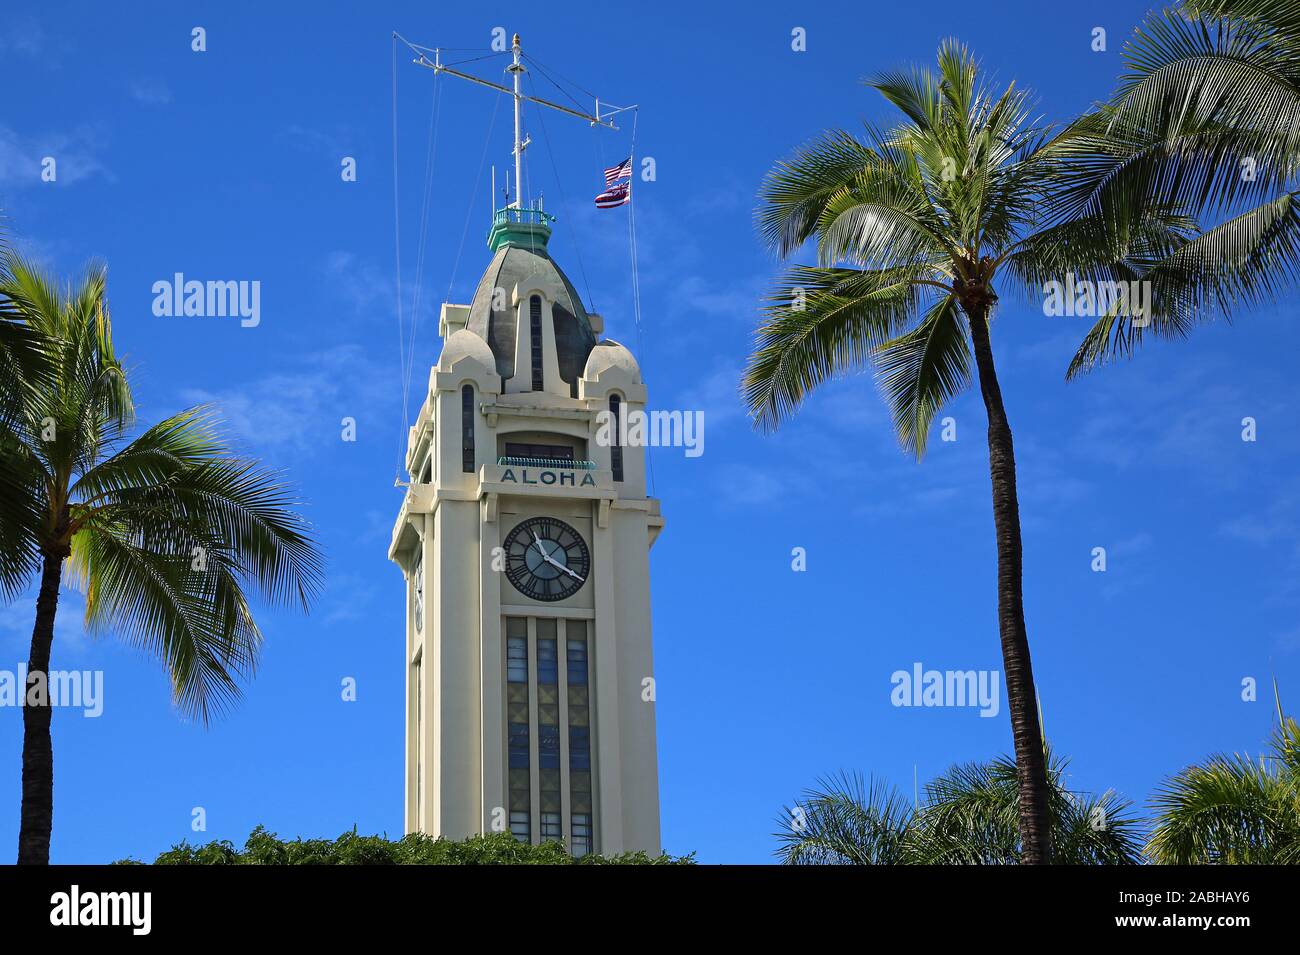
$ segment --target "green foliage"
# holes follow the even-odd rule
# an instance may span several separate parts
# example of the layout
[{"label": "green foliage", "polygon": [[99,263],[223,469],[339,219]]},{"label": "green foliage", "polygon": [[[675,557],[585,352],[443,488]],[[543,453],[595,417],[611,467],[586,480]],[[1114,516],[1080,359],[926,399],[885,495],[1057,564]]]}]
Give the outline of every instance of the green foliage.
[{"label": "green foliage", "polygon": [[1300,14],[1294,0],[1189,0],[1149,14],[1124,49],[1125,70],[1111,99],[1076,125],[1069,175],[1047,211],[1104,222],[1111,231],[1124,234],[1148,215],[1180,217],[1191,228],[1174,244],[1153,244],[1129,262],[1136,278],[1151,283],[1156,307],[1151,324],[1134,323],[1129,316],[1104,315],[1087,335],[1068,371],[1072,376],[1118,357],[1128,357],[1147,335],[1182,338],[1198,323],[1248,307],[1274,302],[1300,279],[1300,177]]},{"label": "green foliage", "polygon": [[[931,424],[941,408],[972,383],[972,367],[968,323],[988,323],[1002,287],[1040,303],[1044,281],[1063,279],[1066,271],[1093,282],[1132,280],[1142,263],[1166,255],[1188,237],[1189,221],[1159,203],[1143,203],[1123,218],[1106,218],[1086,201],[1064,202],[1061,192],[1087,178],[1106,139],[1100,120],[1081,121],[1058,131],[1038,125],[1029,95],[1013,85],[998,90],[983,75],[972,53],[954,40],[939,48],[936,68],[886,72],[867,83],[901,113],[901,122],[886,130],[866,127],[860,136],[840,129],[825,132],[772,169],[761,188],[758,228],[773,251],[787,259],[811,242],[817,263],[792,266],[770,293],[742,385],[750,414],[759,428],[774,429],[794,414],[808,394],[825,380],[874,364],[903,448],[922,456]],[[1182,301],[1171,294],[1164,303],[1176,309]],[[1194,273],[1197,262],[1183,261],[1184,272]]]},{"label": "green foliage", "polygon": [[[1008,757],[1000,757],[988,763],[956,765],[925,786],[925,798],[918,819],[918,837],[913,841],[914,862],[933,864],[1018,864],[1021,856],[1018,821],[1018,784],[1016,763]],[[1109,790],[1101,795],[1070,791],[1065,780],[1068,762],[1049,753],[1049,811],[1053,827],[1054,861],[1062,865],[1135,864],[1141,860],[1140,822],[1129,811],[1132,805]]]},{"label": "green foliage", "polygon": [[[1279,701],[1270,754],[1256,759],[1243,755],[1215,755],[1170,777],[1151,799],[1156,817],[1147,824],[1130,813],[1132,805],[1109,791],[1100,795],[1070,792],[1065,783],[1066,763],[1049,754],[1050,804],[1056,862],[1063,864],[1233,864],[1300,865],[1300,723],[1284,714]],[[822,781],[779,817],[778,856],[784,864],[1015,864],[1020,860],[1017,771],[1014,761],[1004,756],[988,763],[956,765],[926,785],[918,808],[890,786],[849,774]],[[1143,846],[1143,828],[1149,828],[1149,837]]]},{"label": "green foliage", "polygon": [[[608,856],[590,855],[577,860],[570,856],[560,842],[548,842],[537,846],[520,844],[509,833],[498,833],[461,840],[435,839],[419,832],[394,841],[378,835],[359,835],[355,829],[333,840],[321,839],[282,840],[259,825],[249,836],[242,851],[228,841],[215,841],[196,846],[183,842],[157,856],[154,865],[626,865],[694,865],[694,855],[652,857],[641,851]],[[117,864],[141,864],[129,858]]]},{"label": "green foliage", "polygon": [[794,865],[839,864],[906,864],[909,860],[908,846],[915,834],[916,815],[911,804],[896,790],[876,780],[864,781],[860,775],[848,773],[822,780],[813,788],[806,790],[797,806],[786,807],[778,821],[784,827],[776,834],[782,845],[777,853],[783,863]]},{"label": "green foliage", "polygon": [[1026,92],[990,85],[969,50],[950,40],[940,47],[936,68],[884,72],[867,82],[903,115],[892,128],[826,131],[770,170],[760,193],[758,231],[783,260],[811,244],[817,263],[791,267],[770,293],[742,384],[749,413],[759,428],[774,429],[794,414],[811,390],[831,378],[874,364],[904,449],[923,455],[930,425],[942,407],[971,383],[970,354],[958,307],[972,323],[989,321],[1000,294],[1010,291],[1041,304],[1047,282],[1064,282],[1067,274],[1098,287],[1144,282],[1151,312],[1140,317],[1113,303],[1086,334],[1066,374],[1071,377],[1133,350],[1147,337],[1183,338],[1200,322],[1273,300],[1300,278],[1300,19],[1291,0],[1202,0],[1151,15],[1125,49],[1126,70],[1111,101],[1062,128],[1039,125]]},{"label": "green foliage", "polygon": [[[865,784],[860,776],[847,774],[825,780],[805,792],[797,807],[787,807],[780,818],[778,857],[786,864],[1017,864],[1020,860],[1018,781],[1015,761],[1003,756],[988,763],[957,764],[925,786],[921,804],[916,808],[893,788],[874,780]],[[1128,812],[1132,804],[1109,792],[1099,795],[1071,792],[1065,785],[1066,762],[1049,756],[1049,806],[1053,825],[1054,861],[1060,864],[1132,864],[1141,861],[1139,821]]]},{"label": "green foliage", "polygon": [[1245,755],[1213,755],[1204,764],[1188,767],[1166,781],[1152,801],[1159,815],[1146,850],[1155,861],[1171,864],[1300,864],[1300,723],[1284,714],[1278,705],[1278,723],[1271,740],[1271,754],[1254,760]]},{"label": "green foliage", "polygon": [[321,582],[321,558],[292,490],[280,474],[238,454],[222,436],[214,410],[203,406],[183,411],[137,433],[128,374],[115,349],[106,295],[106,269],[93,265],[78,283],[63,287],[33,263],[7,251],[0,258],[0,385],[15,381],[0,417],[0,594],[12,599],[27,587],[46,557],[68,561],[67,576],[85,592],[87,629],[117,633],[164,662],[179,708],[204,720],[239,696],[239,680],[253,674],[263,639],[248,602],[254,590],[270,603],[307,609]]}]

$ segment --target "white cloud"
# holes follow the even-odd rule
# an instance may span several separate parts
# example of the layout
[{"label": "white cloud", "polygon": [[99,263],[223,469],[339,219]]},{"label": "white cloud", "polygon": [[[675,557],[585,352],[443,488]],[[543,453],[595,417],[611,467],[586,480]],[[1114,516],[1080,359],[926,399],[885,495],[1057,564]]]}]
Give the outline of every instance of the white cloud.
[{"label": "white cloud", "polygon": [[739,385],[742,372],[739,365],[731,363],[722,363],[697,384],[682,392],[674,404],[676,409],[703,412],[706,431],[744,418],[745,411]]},{"label": "white cloud", "polygon": [[[324,268],[326,276],[356,316],[364,318],[379,316],[391,321],[395,305],[395,286],[391,270],[384,271],[368,262],[363,262],[353,253],[346,251],[334,251],[327,256]],[[403,310],[411,304],[414,291],[408,280],[403,282]],[[423,294],[426,303],[432,296]],[[422,317],[427,317],[427,312],[422,307]]]},{"label": "white cloud", "polygon": [[172,93],[165,82],[155,79],[141,79],[132,83],[130,92],[133,99],[145,105],[169,105],[173,100]]},{"label": "white cloud", "polygon": [[[85,602],[81,594],[64,586],[61,590],[55,624],[55,636],[51,661],[57,661],[59,653],[66,651],[76,656],[84,652],[90,640],[84,629]],[[0,641],[14,661],[27,659],[35,620],[36,599],[34,594],[22,597],[10,604],[0,606]],[[0,662],[0,669],[8,665],[8,659]]]},{"label": "white cloud", "polygon": [[[112,181],[113,176],[94,154],[100,148],[98,132],[84,125],[68,133],[55,133],[32,136],[23,135],[6,126],[0,125],[0,186],[39,186],[68,185],[97,175]],[[43,164],[46,157],[54,159],[55,181],[47,183],[42,180]]]},{"label": "white cloud", "polygon": [[295,124],[284,129],[281,135],[294,146],[308,152],[323,153],[335,157],[341,157],[348,152],[339,137],[314,129]]},{"label": "white cloud", "polygon": [[721,471],[718,485],[721,489],[718,499],[729,505],[754,506],[767,504],[790,492],[791,484],[773,473],[772,468],[738,465],[728,465]]},{"label": "white cloud", "polygon": [[387,415],[378,412],[391,402],[391,375],[366,356],[358,345],[345,345],[303,356],[294,370],[279,371],[218,391],[194,388],[181,390],[182,401],[193,404],[213,402],[220,407],[227,430],[251,447],[310,455],[326,443],[340,442],[343,417],[356,418],[358,429],[392,429]]},{"label": "white cloud", "polygon": [[1259,545],[1266,545],[1278,541],[1293,541],[1300,537],[1300,496],[1293,492],[1284,492],[1267,501],[1252,500],[1253,509],[1224,522],[1220,527],[1221,532],[1231,538]]},{"label": "white cloud", "polygon": [[377,588],[369,578],[353,573],[343,573],[329,576],[325,584],[322,600],[323,623],[328,626],[340,623],[350,623],[370,617],[374,598],[377,594]]}]

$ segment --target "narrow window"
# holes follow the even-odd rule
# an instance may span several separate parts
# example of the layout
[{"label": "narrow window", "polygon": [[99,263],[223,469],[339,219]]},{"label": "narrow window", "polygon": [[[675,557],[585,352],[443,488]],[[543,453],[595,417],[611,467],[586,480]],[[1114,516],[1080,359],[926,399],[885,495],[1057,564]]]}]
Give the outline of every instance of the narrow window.
[{"label": "narrow window", "polygon": [[538,618],[536,622],[537,648],[538,739],[539,791],[542,832],[542,841],[549,839],[562,839],[561,766],[557,623],[555,619]]},{"label": "narrow window", "polygon": [[467,384],[462,389],[462,471],[468,473],[473,473],[475,469],[475,444],[473,407],[474,403],[474,391],[472,386]]},{"label": "narrow window", "polygon": [[621,402],[620,397],[616,394],[610,396],[609,401],[612,428],[611,449],[611,462],[614,481],[620,482],[624,481],[623,468],[623,449],[620,443],[620,424]]},{"label": "narrow window", "polygon": [[525,618],[507,618],[507,732],[509,800],[509,820],[510,830],[515,839],[526,844],[531,842],[531,797],[530,740],[527,622]]},{"label": "narrow window", "polygon": [[544,383],[542,358],[543,352],[541,310],[541,297],[535,295],[530,298],[530,329],[531,351],[532,391],[543,391]]},{"label": "narrow window", "polygon": [[417,634],[423,634],[424,612],[425,608],[424,595],[424,581],[422,553],[416,559],[412,575],[412,579],[414,598],[414,627]]},{"label": "narrow window", "polygon": [[527,458],[561,462],[571,462],[575,460],[574,448],[570,446],[564,446],[549,444],[506,442],[505,447],[505,453],[507,457],[518,458]]},{"label": "narrow window", "polygon": [[572,839],[571,854],[576,858],[580,858],[590,853],[592,849],[592,817],[590,813],[572,813]]},{"label": "narrow window", "polygon": [[588,648],[585,621],[566,621],[566,654],[568,687],[569,759],[571,830],[571,853],[577,858],[593,852],[592,822],[592,776],[591,771]]},{"label": "narrow window", "polygon": [[541,841],[561,841],[563,837],[561,823],[561,813],[557,811],[552,813],[544,811],[541,814]]},{"label": "narrow window", "polygon": [[415,809],[415,824],[418,829],[422,824],[420,811],[422,794],[422,766],[423,762],[422,725],[422,692],[421,667],[422,659],[417,659],[413,668],[415,712],[415,752],[414,756],[416,772],[414,805]]}]

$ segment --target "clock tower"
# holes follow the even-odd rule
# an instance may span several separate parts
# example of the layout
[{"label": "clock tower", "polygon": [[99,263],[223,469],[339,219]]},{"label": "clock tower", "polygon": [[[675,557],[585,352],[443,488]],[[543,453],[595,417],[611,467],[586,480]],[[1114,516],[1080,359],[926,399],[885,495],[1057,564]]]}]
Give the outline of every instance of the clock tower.
[{"label": "clock tower", "polygon": [[658,500],[647,496],[644,447],[619,446],[617,422],[645,410],[646,390],[631,352],[603,335],[603,319],[587,312],[572,284],[547,253],[551,216],[517,204],[497,211],[488,240],[494,255],[469,305],[443,304],[439,326],[442,348],[407,445],[408,484],[388,551],[407,581],[405,829],[454,838],[506,830],[525,843],[562,840],[575,855],[641,850],[657,855],[660,841],[648,553],[663,525]]}]

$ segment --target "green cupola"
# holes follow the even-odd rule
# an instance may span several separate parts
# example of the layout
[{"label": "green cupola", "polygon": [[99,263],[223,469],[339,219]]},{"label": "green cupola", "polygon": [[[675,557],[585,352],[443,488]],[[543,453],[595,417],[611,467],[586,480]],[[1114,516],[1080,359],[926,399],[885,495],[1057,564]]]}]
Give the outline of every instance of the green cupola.
[{"label": "green cupola", "polygon": [[544,252],[552,230],[548,223],[556,221],[554,217],[544,212],[539,202],[528,207],[507,206],[495,212],[492,226],[488,235],[488,245],[494,253],[506,245]]}]

